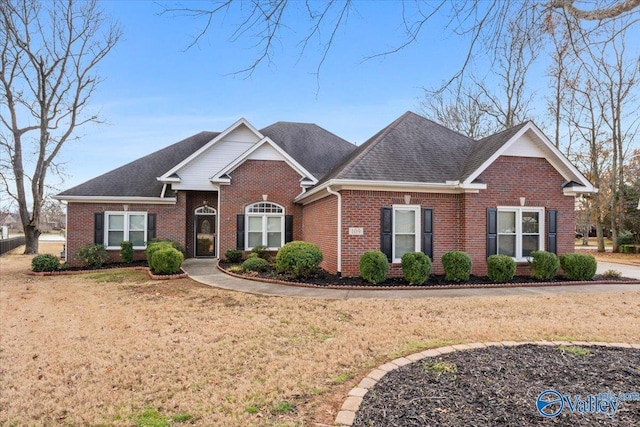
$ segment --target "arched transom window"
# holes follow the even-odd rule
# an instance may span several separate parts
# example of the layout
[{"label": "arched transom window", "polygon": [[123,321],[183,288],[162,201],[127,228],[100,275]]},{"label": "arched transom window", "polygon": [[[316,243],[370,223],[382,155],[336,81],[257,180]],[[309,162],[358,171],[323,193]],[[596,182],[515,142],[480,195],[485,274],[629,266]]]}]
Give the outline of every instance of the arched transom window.
[{"label": "arched transom window", "polygon": [[268,202],[260,202],[248,206],[245,211],[247,228],[246,233],[246,249],[249,250],[257,246],[263,245],[272,250],[276,250],[284,245],[285,212],[283,206]]}]

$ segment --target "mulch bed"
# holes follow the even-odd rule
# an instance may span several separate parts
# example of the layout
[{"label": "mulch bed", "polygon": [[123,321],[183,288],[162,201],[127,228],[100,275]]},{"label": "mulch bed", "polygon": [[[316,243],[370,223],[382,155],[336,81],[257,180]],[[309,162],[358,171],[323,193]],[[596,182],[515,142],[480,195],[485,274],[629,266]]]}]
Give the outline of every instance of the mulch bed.
[{"label": "mulch bed", "polygon": [[[561,346],[522,345],[515,347],[495,347],[466,351],[459,351],[416,362],[387,373],[365,396],[352,426],[366,427],[373,426],[525,426],[592,426],[596,425],[619,426],[640,425],[640,401],[623,401],[613,417],[600,413],[573,413],[566,402],[559,415],[550,419],[539,413],[536,405],[538,397],[545,390],[554,389],[562,395],[569,395],[573,403],[577,394],[586,400],[588,396],[603,393],[640,393],[640,350],[596,346],[580,348],[590,349],[590,355],[576,355]],[[442,372],[434,367],[437,362],[457,372]],[[548,414],[561,409],[560,404],[554,404],[546,408]]]},{"label": "mulch bed", "polygon": [[[411,285],[402,278],[388,278],[383,282],[376,284],[372,284],[359,277],[343,277],[331,274],[321,269],[315,274],[303,280],[304,284],[321,287],[373,288],[417,288],[463,286],[467,287],[493,285],[533,285],[542,283],[547,284],[559,284],[557,285],[576,283],[575,281],[571,281],[562,276],[558,276],[551,280],[541,281],[528,276],[516,276],[510,281],[503,284],[497,284],[491,281],[487,276],[471,276],[467,282],[454,282],[446,280],[444,275],[431,275],[427,281],[421,285]],[[245,276],[250,279],[255,278],[287,282],[298,285],[301,279],[278,273],[273,269],[263,272],[254,272]],[[584,284],[591,283],[636,281],[638,279],[608,277],[597,275],[590,281],[584,281]],[[225,270],[236,264],[220,262],[219,266]]]}]

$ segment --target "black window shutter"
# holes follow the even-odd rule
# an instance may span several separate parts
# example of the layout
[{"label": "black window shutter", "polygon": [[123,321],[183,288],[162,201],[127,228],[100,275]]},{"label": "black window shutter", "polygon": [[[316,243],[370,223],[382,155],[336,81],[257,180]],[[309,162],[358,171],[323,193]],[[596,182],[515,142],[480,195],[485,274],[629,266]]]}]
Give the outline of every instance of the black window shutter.
[{"label": "black window shutter", "polygon": [[286,215],[285,218],[285,243],[287,243],[293,241],[293,215]]},{"label": "black window shutter", "polygon": [[156,238],[156,214],[152,214],[150,212],[147,216],[147,239],[149,242]]},{"label": "black window shutter", "polygon": [[245,214],[238,214],[236,224],[237,243],[236,248],[239,250],[245,250],[245,235],[244,231],[245,227]]},{"label": "black window shutter", "polygon": [[433,261],[433,209],[428,208],[424,208],[422,211],[422,252],[429,256]]},{"label": "black window shutter", "polygon": [[547,237],[547,251],[557,254],[557,210],[547,210],[547,226],[548,230]]},{"label": "black window shutter", "polygon": [[94,213],[94,244],[104,244],[104,213]]},{"label": "black window shutter", "polygon": [[487,258],[490,256],[498,253],[497,246],[497,208],[487,208],[487,243],[486,252]]},{"label": "black window shutter", "polygon": [[380,250],[386,255],[389,262],[393,261],[392,260],[392,207],[381,207],[381,237]]}]

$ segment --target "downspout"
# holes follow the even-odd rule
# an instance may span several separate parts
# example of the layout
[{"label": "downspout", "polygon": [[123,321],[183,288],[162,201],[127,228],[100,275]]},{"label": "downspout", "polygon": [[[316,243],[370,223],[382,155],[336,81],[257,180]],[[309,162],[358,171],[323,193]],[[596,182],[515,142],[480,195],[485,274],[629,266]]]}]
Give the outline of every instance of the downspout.
[{"label": "downspout", "polygon": [[340,193],[332,190],[329,185],[326,189],[328,193],[337,196],[338,203],[337,214],[337,275],[341,277],[342,252],[342,240],[341,236],[342,226],[342,202]]}]

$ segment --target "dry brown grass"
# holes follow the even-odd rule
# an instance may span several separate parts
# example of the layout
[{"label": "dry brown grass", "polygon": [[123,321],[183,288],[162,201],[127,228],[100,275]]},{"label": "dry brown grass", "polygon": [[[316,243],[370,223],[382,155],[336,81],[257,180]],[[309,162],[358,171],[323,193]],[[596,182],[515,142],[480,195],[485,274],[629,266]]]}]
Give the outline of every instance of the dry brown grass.
[{"label": "dry brown grass", "polygon": [[[639,342],[640,292],[569,295],[558,296],[430,298],[411,300],[314,300],[257,296],[218,290],[185,279],[168,282],[152,282],[139,272],[47,277],[26,276],[31,257],[13,254],[0,257],[0,425],[136,425],[143,410],[152,408],[168,419],[178,414],[190,414],[194,425],[247,426],[309,426],[317,422],[331,424],[346,394],[371,368],[397,356],[448,343],[506,340],[516,341],[566,339],[597,341]],[[58,246],[42,247],[59,253]],[[293,403],[293,411],[282,402]]]}]

